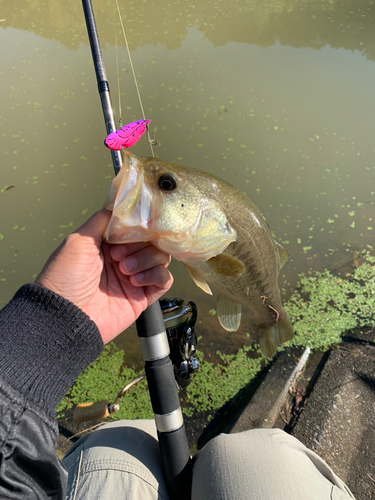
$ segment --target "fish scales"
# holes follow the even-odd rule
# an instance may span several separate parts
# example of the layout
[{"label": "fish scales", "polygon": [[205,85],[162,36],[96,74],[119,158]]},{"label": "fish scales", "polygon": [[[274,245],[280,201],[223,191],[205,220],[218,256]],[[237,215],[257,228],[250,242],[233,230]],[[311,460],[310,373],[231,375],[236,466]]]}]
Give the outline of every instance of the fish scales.
[{"label": "fish scales", "polygon": [[[240,276],[229,279],[216,274],[215,277],[210,276],[210,266],[206,263],[199,263],[197,267],[202,271],[209,282],[225,290],[230,297],[248,306],[262,325],[268,325],[273,323],[275,318],[275,312],[266,305],[263,297],[267,297],[267,303],[277,310],[281,310],[281,304],[278,291],[275,287],[275,278],[279,273],[280,263],[272,242],[270,232],[262,228],[259,221],[263,220],[267,224],[263,216],[259,213],[256,224],[252,218],[242,218],[238,216],[238,211],[231,209],[228,203],[227,212],[229,223],[237,229],[238,239],[226,248],[225,253],[231,255],[245,264],[245,272]],[[249,205],[249,210],[258,211],[244,195],[242,200],[243,206]],[[271,258],[274,253],[277,258]],[[195,265],[190,262],[191,267]]]},{"label": "fish scales", "polygon": [[278,345],[293,337],[293,329],[287,314],[282,305],[277,281],[280,270],[289,255],[273,238],[266,220],[262,213],[241,191],[224,181],[208,173],[155,158],[138,158],[127,150],[124,154],[124,165],[113,183],[107,199],[107,206],[113,213],[103,238],[110,243],[123,243],[139,241],[149,241],[158,248],[184,263],[195,283],[207,293],[212,293],[210,285],[217,289],[217,316],[222,326],[229,331],[236,331],[240,325],[242,304],[253,310],[259,329],[258,336],[261,347],[266,356],[273,356]]}]

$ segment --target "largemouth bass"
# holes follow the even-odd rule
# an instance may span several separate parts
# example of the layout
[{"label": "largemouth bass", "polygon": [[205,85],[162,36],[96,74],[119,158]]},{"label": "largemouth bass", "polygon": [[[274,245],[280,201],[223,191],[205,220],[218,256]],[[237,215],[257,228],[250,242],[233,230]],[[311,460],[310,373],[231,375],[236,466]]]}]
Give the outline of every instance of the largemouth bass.
[{"label": "largemouth bass", "polygon": [[158,248],[183,262],[195,283],[207,293],[212,294],[210,284],[217,288],[217,315],[220,323],[227,331],[236,331],[240,325],[242,304],[251,309],[259,327],[258,339],[263,353],[270,358],[276,351],[276,347],[293,337],[293,329],[288,316],[281,303],[278,281],[280,269],[289,257],[286,250],[273,239],[267,221],[261,212],[240,190],[211,174],[155,158],[138,157],[126,150],[124,154],[124,163],[120,172],[113,181],[106,202],[107,208],[114,211],[104,234],[104,240],[110,243],[122,243],[149,241]]}]

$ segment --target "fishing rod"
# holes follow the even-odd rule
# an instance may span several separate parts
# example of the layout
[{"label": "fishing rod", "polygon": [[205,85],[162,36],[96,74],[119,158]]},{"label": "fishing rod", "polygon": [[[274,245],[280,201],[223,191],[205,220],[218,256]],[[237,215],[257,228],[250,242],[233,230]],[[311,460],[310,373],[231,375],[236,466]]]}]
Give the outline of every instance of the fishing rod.
[{"label": "fishing rod", "polygon": [[[158,437],[164,474],[168,490],[171,500],[186,500],[191,498],[192,463],[178,394],[173,365],[170,356],[170,349],[159,301],[156,301],[141,314],[136,322],[138,336],[145,365],[145,369]],[[116,130],[108,83],[101,52],[91,0],[82,0],[83,7],[90,45],[107,132],[108,135]],[[120,152],[111,150],[112,159],[116,176],[120,169],[122,164]]]}]

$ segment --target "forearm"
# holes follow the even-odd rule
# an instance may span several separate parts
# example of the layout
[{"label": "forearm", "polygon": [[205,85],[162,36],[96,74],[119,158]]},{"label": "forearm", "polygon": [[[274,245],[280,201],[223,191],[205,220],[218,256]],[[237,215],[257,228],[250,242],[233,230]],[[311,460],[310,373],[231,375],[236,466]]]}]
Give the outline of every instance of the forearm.
[{"label": "forearm", "polygon": [[83,312],[67,300],[36,284],[29,284],[21,288],[12,300],[0,313],[0,454],[1,471],[0,476],[0,498],[65,498],[65,473],[55,454],[55,448],[57,436],[57,424],[55,420],[55,408],[76,378],[100,353],[103,347],[102,339],[96,326]]}]

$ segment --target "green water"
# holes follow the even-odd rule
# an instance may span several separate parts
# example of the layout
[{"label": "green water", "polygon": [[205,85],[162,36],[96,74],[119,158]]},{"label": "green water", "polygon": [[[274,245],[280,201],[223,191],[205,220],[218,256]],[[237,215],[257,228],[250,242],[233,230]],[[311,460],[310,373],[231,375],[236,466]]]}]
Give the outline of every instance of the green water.
[{"label": "green water", "polygon": [[[158,1],[120,3],[145,110],[159,143],[154,152],[162,158],[209,171],[242,189],[264,213],[276,237],[292,256],[281,272],[280,283],[285,299],[296,285],[299,273],[328,268],[345,272],[352,269],[352,253],[374,243],[375,221],[375,148],[375,10],[373,1],[285,1],[269,2],[246,0],[231,2],[205,0],[198,3]],[[113,175],[110,154],[102,144],[106,135],[81,5],[78,0],[39,2],[2,0],[0,12],[0,159],[0,306],[6,303],[21,284],[34,278],[51,252],[68,233],[102,205]],[[111,2],[93,3],[115,111],[119,112],[116,67],[116,43],[117,39],[123,123],[142,118],[120,26]],[[202,348],[232,352],[249,340],[245,333],[253,331],[250,313],[244,313],[241,328],[235,335],[223,331],[209,311],[215,308],[215,300],[198,289],[178,262],[170,266],[176,281],[169,295],[197,301],[201,323],[197,326]],[[118,344],[126,347],[129,363],[140,357],[134,329],[124,333]],[[150,155],[150,148],[144,139],[133,148],[135,154]]]}]

